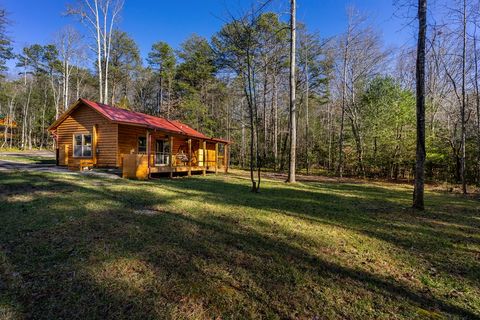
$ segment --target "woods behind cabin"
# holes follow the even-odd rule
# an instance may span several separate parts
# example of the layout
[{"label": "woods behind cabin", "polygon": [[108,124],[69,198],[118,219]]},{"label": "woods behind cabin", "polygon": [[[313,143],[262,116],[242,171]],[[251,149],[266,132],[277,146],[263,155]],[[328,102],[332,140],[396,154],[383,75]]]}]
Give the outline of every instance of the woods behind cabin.
[{"label": "woods behind cabin", "polygon": [[[231,165],[250,167],[249,153],[255,152],[255,166],[266,169],[286,171],[289,163],[290,47],[289,17],[270,2],[257,4],[237,15],[225,14],[223,26],[210,38],[192,34],[176,49],[161,39],[151,45],[151,51],[143,58],[133,36],[120,29],[123,2],[116,0],[103,1],[85,0],[65,7],[65,12],[71,25],[59,30],[49,43],[27,45],[19,53],[12,50],[11,23],[5,10],[0,11],[0,65],[4,74],[0,86],[0,114],[4,122],[0,139],[0,147],[25,149],[52,147],[53,140],[45,130],[71,103],[82,97],[150,114],[179,120],[208,135],[221,137],[235,142],[231,149]],[[342,34],[324,38],[322,30],[314,30],[299,19],[297,26],[295,79],[297,120],[296,168],[305,172],[399,179],[413,179],[415,159],[415,69],[416,56],[415,28],[411,27],[412,41],[399,48],[388,47],[383,43],[381,27],[371,17],[350,6],[347,10],[348,21]],[[442,1],[432,4],[427,35],[426,74],[426,179],[453,182],[480,183],[480,97],[478,81],[478,3],[465,0],[449,5]],[[398,25],[409,24],[409,9],[398,7]],[[7,69],[7,61],[14,61],[18,75]],[[95,24],[96,18],[106,18],[107,24]],[[100,6],[97,11],[91,9],[92,3]]]}]

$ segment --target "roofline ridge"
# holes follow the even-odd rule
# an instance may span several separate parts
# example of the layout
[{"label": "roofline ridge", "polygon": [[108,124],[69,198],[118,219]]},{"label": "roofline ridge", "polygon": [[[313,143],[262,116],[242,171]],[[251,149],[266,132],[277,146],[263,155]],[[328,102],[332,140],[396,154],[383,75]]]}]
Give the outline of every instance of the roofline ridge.
[{"label": "roofline ridge", "polygon": [[[64,113],[46,129],[50,131],[55,130],[65,119],[71,113],[80,105],[80,102],[88,106],[93,109],[109,121],[117,123],[129,124],[129,122],[118,121],[107,112],[103,112],[97,109],[100,108],[107,107],[121,110],[128,113],[140,115],[144,117],[159,119],[166,121],[170,125],[178,131],[178,132],[164,128],[163,130],[172,132],[174,134],[180,134],[189,137],[195,137],[198,139],[203,139],[215,141],[224,141],[228,143],[232,143],[226,140],[207,136],[203,133],[180,121],[152,115],[136,111],[124,109],[119,107],[87,99],[81,97],[67,109]],[[145,126],[148,128],[154,129],[156,125],[145,122]],[[183,125],[188,129],[187,131],[182,129]],[[186,132],[191,129],[193,133]]]},{"label": "roofline ridge", "polygon": [[164,117],[152,115],[137,111],[125,109],[121,108],[117,106],[103,103],[86,99],[84,98],[80,98],[78,99],[86,101],[88,102],[92,102],[101,105],[126,111],[127,112],[134,113],[146,116],[151,117],[162,119],[168,121],[168,122],[176,127],[178,127],[171,121],[177,121],[181,123],[180,121],[176,120],[171,120]]}]

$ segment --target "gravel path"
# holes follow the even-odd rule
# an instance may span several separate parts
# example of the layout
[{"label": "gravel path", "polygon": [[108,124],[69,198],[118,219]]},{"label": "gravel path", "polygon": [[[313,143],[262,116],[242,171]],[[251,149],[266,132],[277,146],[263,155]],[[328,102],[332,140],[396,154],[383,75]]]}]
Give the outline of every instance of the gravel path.
[{"label": "gravel path", "polygon": [[[36,151],[22,152],[0,152],[0,171],[25,171],[46,172],[70,174],[79,174],[87,176],[94,176],[106,178],[114,178],[112,179],[120,178],[118,172],[114,171],[108,171],[104,170],[100,171],[95,170],[91,171],[85,171],[81,172],[68,170],[67,167],[54,165],[55,155],[53,152],[45,150],[34,150]],[[51,160],[44,164],[42,161],[36,162],[29,162],[24,160],[29,157],[38,157],[42,159]],[[1,159],[2,156],[6,157],[8,159]]]},{"label": "gravel path", "polygon": [[33,151],[17,152],[0,152],[0,156],[23,157],[43,157],[48,158],[55,159],[55,153],[51,151],[45,150],[31,150]]},{"label": "gravel path", "polygon": [[[0,152],[0,171],[14,171],[18,170],[25,171],[53,172],[68,172],[67,168],[61,167],[57,167],[54,163],[50,163],[34,162],[25,161],[26,158],[31,157],[39,157],[46,160],[54,160],[55,156],[53,152],[45,150],[34,150],[36,151],[20,152]],[[2,159],[3,155],[6,159]],[[18,157],[18,161],[14,159]]]},{"label": "gravel path", "polygon": [[51,172],[70,172],[64,167],[58,167],[53,164],[44,164],[28,163],[24,163],[7,160],[0,160],[0,171],[13,171],[17,170],[28,171]]}]

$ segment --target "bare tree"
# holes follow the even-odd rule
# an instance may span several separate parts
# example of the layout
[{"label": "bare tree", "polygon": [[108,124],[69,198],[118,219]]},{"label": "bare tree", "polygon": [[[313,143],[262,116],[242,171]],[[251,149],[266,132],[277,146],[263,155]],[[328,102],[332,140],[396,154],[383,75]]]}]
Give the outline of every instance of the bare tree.
[{"label": "bare tree", "polygon": [[347,33],[345,36],[345,41],[343,50],[342,79],[342,96],[341,115],[340,124],[339,143],[338,170],[338,174],[341,178],[343,175],[343,168],[344,164],[343,161],[344,153],[343,155],[344,132],[345,115],[346,105],[347,81],[347,72],[349,56],[350,41],[352,34],[352,25],[350,19],[348,24]]},{"label": "bare tree", "polygon": [[475,23],[473,39],[474,63],[474,81],[475,95],[476,115],[477,119],[476,120],[477,147],[477,184],[480,184],[480,103],[479,72],[479,67],[477,43],[477,38],[476,34],[477,30],[477,26]]},{"label": "bare tree", "polygon": [[466,67],[467,33],[467,1],[463,0],[462,3],[462,90],[461,88],[462,95],[462,99],[460,111],[461,117],[461,167],[460,172],[461,176],[462,190],[463,194],[467,194],[467,189],[465,173],[466,169]]},{"label": "bare tree", "polygon": [[340,177],[343,177],[344,165],[344,149],[343,151],[345,124],[345,117],[348,105],[347,106],[348,76],[348,72],[352,51],[351,47],[356,43],[362,32],[359,30],[366,19],[359,15],[354,7],[350,7],[347,9],[348,21],[347,30],[342,41],[342,51],[341,55],[342,59],[341,64],[341,107],[340,125],[339,136],[338,163],[337,172]]},{"label": "bare tree", "polygon": [[212,38],[213,48],[217,55],[219,64],[226,69],[234,72],[240,82],[248,110],[250,134],[249,152],[250,154],[250,177],[252,184],[251,191],[256,193],[260,191],[261,177],[261,165],[259,132],[260,122],[258,108],[258,96],[257,92],[258,86],[257,71],[261,70],[262,66],[258,58],[259,45],[256,31],[262,10],[268,2],[268,1],[256,8],[252,8],[252,10],[240,18],[236,18],[231,15],[231,22],[224,26],[221,31]]},{"label": "bare tree", "polygon": [[424,210],[424,187],[425,165],[426,152],[425,143],[425,67],[426,45],[427,17],[427,0],[418,0],[418,36],[417,51],[416,74],[416,98],[417,120],[416,155],[415,178],[415,182],[413,198],[413,208],[420,210]]},{"label": "bare tree", "polygon": [[[74,66],[73,61],[80,55],[81,51],[80,43],[81,41],[81,36],[72,26],[68,26],[61,30],[57,37],[57,46],[61,60],[62,64],[62,76],[63,106],[64,110],[66,110],[70,103],[70,95],[69,91],[70,87],[70,78],[72,70]],[[58,119],[58,109],[55,118]]]},{"label": "bare tree", "polygon": [[309,141],[310,130],[309,123],[310,122],[309,115],[309,101],[310,87],[309,80],[310,82],[309,75],[309,49],[307,44],[305,51],[305,88],[305,151],[306,169],[307,174],[308,176],[310,167],[309,156],[309,148],[310,150]]},{"label": "bare tree", "polygon": [[339,91],[341,91],[341,109],[340,124],[339,147],[339,157],[337,172],[339,176],[343,176],[344,166],[344,162],[343,145],[344,141],[345,119],[349,120],[351,127],[357,159],[357,172],[364,178],[366,174],[364,160],[364,138],[362,112],[362,105],[360,102],[360,97],[370,80],[384,72],[385,61],[390,52],[383,49],[380,36],[371,25],[367,24],[367,19],[357,11],[354,7],[350,7],[347,12],[348,16],[348,25],[347,30],[340,43],[339,59],[338,66]]},{"label": "bare tree", "polygon": [[[458,23],[459,28],[458,32],[452,31],[445,26],[443,31],[435,29],[434,37],[432,43],[432,49],[435,54],[435,58],[442,64],[446,77],[449,81],[451,87],[450,91],[456,101],[458,111],[453,114],[457,119],[453,120],[453,126],[450,139],[450,143],[456,163],[456,178],[462,183],[462,193],[467,194],[466,167],[466,126],[468,119],[466,110],[467,106],[466,78],[468,70],[467,69],[467,29],[468,25],[467,14],[467,0],[461,0],[458,4],[458,8],[450,8],[451,15],[457,18],[454,22]],[[443,44],[437,49],[434,42],[438,34],[442,36]],[[460,129],[460,136],[458,139],[458,126]],[[448,115],[452,111],[446,111]]]},{"label": "bare tree", "polygon": [[109,96],[108,78],[109,70],[109,64],[111,49],[112,34],[116,23],[119,18],[120,13],[123,7],[124,0],[79,0],[77,7],[69,6],[67,9],[67,15],[77,15],[87,28],[91,31],[92,35],[95,40],[95,47],[90,48],[96,53],[98,74],[99,90],[99,99],[101,103],[106,103]]}]

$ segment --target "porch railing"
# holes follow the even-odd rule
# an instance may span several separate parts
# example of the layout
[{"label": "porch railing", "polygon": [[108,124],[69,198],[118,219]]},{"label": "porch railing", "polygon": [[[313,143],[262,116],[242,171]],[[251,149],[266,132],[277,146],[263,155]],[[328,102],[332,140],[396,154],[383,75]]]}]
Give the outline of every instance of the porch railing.
[{"label": "porch railing", "polygon": [[157,166],[166,166],[170,164],[170,153],[161,152],[158,152],[154,153],[154,165]]},{"label": "porch railing", "polygon": [[[201,154],[197,159],[197,155],[192,154],[191,163],[192,166],[215,166],[222,167],[224,164],[224,156],[218,156],[217,160],[218,162],[214,161],[216,160],[206,156],[205,159]],[[153,166],[170,166],[170,152],[152,152],[153,162]],[[185,166],[189,164],[189,158],[187,154],[172,154],[173,160],[172,166],[180,166],[185,165]]]}]

